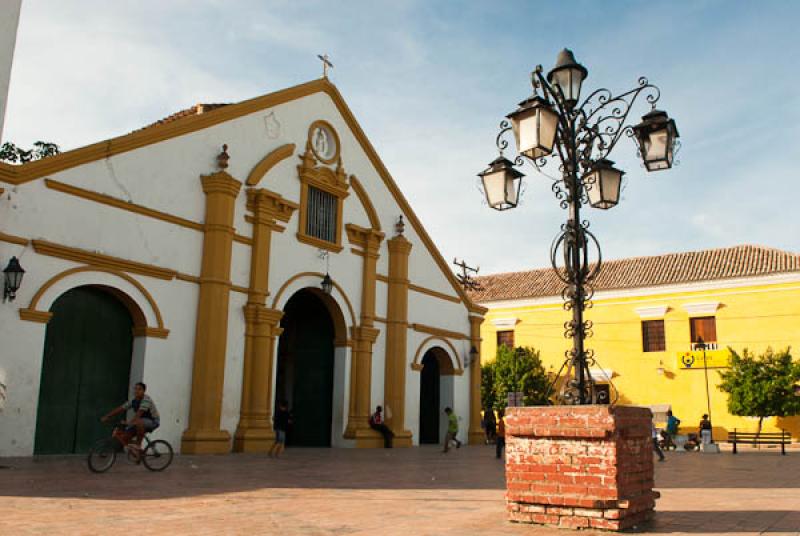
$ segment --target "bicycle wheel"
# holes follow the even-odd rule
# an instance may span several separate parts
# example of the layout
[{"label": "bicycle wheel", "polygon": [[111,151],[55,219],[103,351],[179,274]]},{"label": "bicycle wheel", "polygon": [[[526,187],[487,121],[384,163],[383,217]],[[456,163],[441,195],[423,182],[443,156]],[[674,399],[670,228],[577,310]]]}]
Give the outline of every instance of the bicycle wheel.
[{"label": "bicycle wheel", "polygon": [[112,467],[115,463],[117,450],[114,438],[99,440],[90,450],[87,459],[89,469],[93,472],[98,473],[103,473]]},{"label": "bicycle wheel", "polygon": [[173,450],[171,445],[165,440],[156,440],[149,443],[143,453],[142,461],[147,468],[152,471],[162,471],[170,465],[173,459]]}]

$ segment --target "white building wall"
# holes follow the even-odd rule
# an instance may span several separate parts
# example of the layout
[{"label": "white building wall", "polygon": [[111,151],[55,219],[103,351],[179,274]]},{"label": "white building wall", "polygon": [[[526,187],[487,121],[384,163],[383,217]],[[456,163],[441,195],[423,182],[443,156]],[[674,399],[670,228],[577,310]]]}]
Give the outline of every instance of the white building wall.
[{"label": "white building wall", "polygon": [[21,0],[3,0],[0,4],[0,142],[4,141],[3,134],[3,128],[8,95],[12,64],[16,42],[16,38],[21,6]]},{"label": "white building wall", "polygon": [[[229,144],[229,173],[244,183],[251,169],[272,150],[287,143],[296,144],[295,154],[274,167],[259,185],[299,203],[300,183],[296,172],[312,121],[322,118],[332,124],[341,139],[341,155],[346,173],[357,176],[374,205],[388,239],[394,236],[394,225],[402,210],[327,95],[317,94],[191,133],[49,175],[55,180],[201,223],[205,220],[205,200],[199,176],[213,172],[222,143]],[[0,202],[0,231],[172,269],[191,276],[200,276],[203,233],[56,191],[38,180],[8,189]],[[27,307],[34,293],[50,278],[79,264],[38,254],[32,249],[0,241],[0,264],[16,254],[27,272],[16,302],[0,306],[0,379],[4,376],[9,387],[5,408],[0,413],[0,456],[32,454],[45,324],[19,320],[19,309]],[[157,434],[177,447],[188,422],[198,287],[195,283],[128,274],[144,286],[160,308],[169,337],[136,339],[131,381],[145,380],[160,409],[162,424]],[[299,214],[296,210],[284,232],[272,233],[268,306],[281,308],[296,290],[320,285],[318,276],[297,279],[277,295],[286,282],[301,272],[325,273],[326,266],[315,247],[296,241]],[[221,427],[234,434],[239,417],[244,346],[244,293],[231,291]],[[342,252],[330,254],[330,274],[339,287],[333,295],[342,312],[348,329],[360,321],[363,258],[353,254],[343,229]],[[470,333],[465,305],[411,291],[409,295],[409,321],[466,334]],[[412,283],[453,296],[458,296],[410,224],[406,214],[406,237],[413,243],[409,274]],[[419,406],[419,373],[409,368],[418,346],[427,335],[409,330],[406,403],[407,427],[417,435]],[[349,400],[350,349],[337,351],[336,386],[335,434],[344,428]],[[383,404],[385,359],[385,324],[377,323],[380,333],[373,349],[371,405]],[[249,287],[250,247],[234,242],[231,275],[234,286]],[[369,218],[352,188],[344,204],[343,222],[369,227]],[[468,375],[453,378],[453,400],[466,428],[468,412]],[[245,188],[238,196],[234,225],[238,234],[252,236],[251,225],[245,221]],[[377,282],[376,315],[386,318],[388,286]],[[377,273],[388,276],[388,249],[385,240],[380,249]],[[99,275],[82,271],[83,280],[73,280],[74,285],[96,282]],[[465,352],[465,341],[453,340],[459,352]],[[278,127],[265,128],[268,121],[277,121]],[[336,440],[333,445],[348,446],[348,442]]]}]

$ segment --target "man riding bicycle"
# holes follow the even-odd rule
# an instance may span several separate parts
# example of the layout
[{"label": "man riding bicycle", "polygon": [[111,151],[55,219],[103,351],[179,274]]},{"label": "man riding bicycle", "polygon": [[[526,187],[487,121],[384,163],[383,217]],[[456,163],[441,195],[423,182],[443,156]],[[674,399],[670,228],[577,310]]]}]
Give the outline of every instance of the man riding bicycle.
[{"label": "man riding bicycle", "polygon": [[130,409],[134,411],[133,417],[127,420],[127,426],[126,431],[134,433],[133,441],[139,449],[145,434],[158,428],[160,424],[160,417],[156,407],[151,397],[146,394],[146,385],[141,382],[135,383],[134,398],[126,402],[122,405],[116,408],[101,418],[101,422],[106,422],[111,418]]}]

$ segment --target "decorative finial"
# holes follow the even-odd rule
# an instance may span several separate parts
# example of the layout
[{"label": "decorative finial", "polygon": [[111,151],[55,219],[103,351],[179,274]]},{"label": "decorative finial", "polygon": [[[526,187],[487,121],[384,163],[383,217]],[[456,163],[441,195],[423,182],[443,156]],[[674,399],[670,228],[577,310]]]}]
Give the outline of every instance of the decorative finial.
[{"label": "decorative finial", "polygon": [[228,166],[228,160],[230,159],[230,155],[227,153],[228,145],[224,144],[222,147],[222,151],[217,157],[217,164],[219,169],[222,170],[226,169]]},{"label": "decorative finial", "polygon": [[329,56],[326,54],[316,56],[322,61],[323,65],[323,78],[328,79],[328,68],[333,68],[334,66],[330,61]]},{"label": "decorative finial", "polygon": [[403,220],[403,216],[401,215],[398,220],[395,226],[395,230],[397,234],[398,235],[403,235],[405,225]]}]

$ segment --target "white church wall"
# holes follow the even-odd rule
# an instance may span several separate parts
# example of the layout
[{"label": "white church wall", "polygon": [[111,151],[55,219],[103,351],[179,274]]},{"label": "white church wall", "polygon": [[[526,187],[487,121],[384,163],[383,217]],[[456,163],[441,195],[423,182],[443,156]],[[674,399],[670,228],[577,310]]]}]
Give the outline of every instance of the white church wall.
[{"label": "white church wall", "polygon": [[246,293],[231,292],[229,302],[227,342],[223,389],[221,419],[220,428],[226,430],[233,436],[238,425],[241,405],[241,398],[243,371],[245,337],[244,339],[245,323],[243,309],[247,301]]},{"label": "white church wall", "polygon": [[16,42],[17,31],[21,8],[21,0],[3,0],[0,4],[0,141],[5,141],[2,135],[6,108],[12,64]]}]

